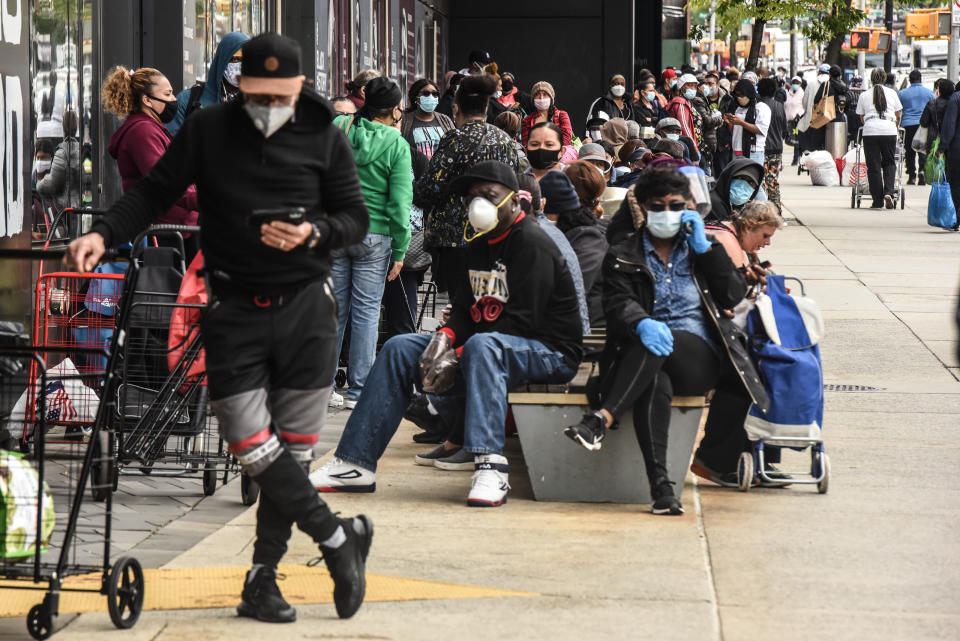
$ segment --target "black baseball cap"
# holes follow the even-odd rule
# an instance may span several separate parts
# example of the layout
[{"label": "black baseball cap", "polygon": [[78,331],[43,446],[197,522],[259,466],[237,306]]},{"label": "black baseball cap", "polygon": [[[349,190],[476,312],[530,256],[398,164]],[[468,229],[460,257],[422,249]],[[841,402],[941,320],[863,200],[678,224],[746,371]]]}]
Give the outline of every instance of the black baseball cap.
[{"label": "black baseball cap", "polygon": [[511,167],[499,161],[487,160],[478,163],[472,167],[468,171],[451,182],[450,188],[453,193],[462,196],[466,195],[472,185],[478,182],[492,182],[501,184],[515,192],[519,190],[517,176]]},{"label": "black baseball cap", "polygon": [[300,94],[305,77],[301,72],[301,47],[296,41],[278,34],[268,32],[255,37],[244,43],[239,87],[244,93],[288,96]]}]

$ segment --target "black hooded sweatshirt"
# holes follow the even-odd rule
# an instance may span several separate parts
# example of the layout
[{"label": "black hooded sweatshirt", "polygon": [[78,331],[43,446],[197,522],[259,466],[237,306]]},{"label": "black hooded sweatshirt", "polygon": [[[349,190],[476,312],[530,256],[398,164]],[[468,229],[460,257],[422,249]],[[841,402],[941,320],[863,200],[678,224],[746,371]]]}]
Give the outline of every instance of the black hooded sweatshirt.
[{"label": "black hooded sweatshirt", "polygon": [[764,170],[761,164],[745,156],[739,156],[732,159],[717,178],[716,184],[711,194],[711,211],[706,217],[706,221],[718,222],[730,220],[732,213],[732,207],[729,194],[731,183],[735,176],[745,173],[749,173],[757,185],[750,199],[755,199],[759,191],[764,175]]},{"label": "black hooded sweatshirt", "polygon": [[[109,209],[105,216],[93,224],[92,231],[102,234],[108,247],[120,245],[147,228],[151,221],[169,209],[191,183],[196,185],[202,248],[207,269],[237,289],[263,295],[278,294],[313,280],[325,278],[330,272],[330,250],[361,242],[368,230],[368,215],[349,144],[342,131],[331,125],[334,113],[330,103],[307,87],[301,92],[294,117],[267,139],[256,128],[239,101],[218,104],[199,111],[187,119],[153,169]],[[308,218],[321,232],[319,244],[311,251],[302,246],[286,253],[261,243],[259,229],[248,224],[246,218],[256,209],[304,207]]]}]

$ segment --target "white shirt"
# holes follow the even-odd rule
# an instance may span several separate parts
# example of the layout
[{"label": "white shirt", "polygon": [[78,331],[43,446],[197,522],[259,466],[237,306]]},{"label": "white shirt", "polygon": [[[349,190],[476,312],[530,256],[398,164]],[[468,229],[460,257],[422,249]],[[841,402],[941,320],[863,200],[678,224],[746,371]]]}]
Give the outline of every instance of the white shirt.
[{"label": "white shirt", "polygon": [[[750,152],[759,151],[764,151],[765,145],[765,140],[772,116],[770,109],[766,104],[758,101],[756,104],[756,112],[755,125],[759,128],[760,132],[755,135],[755,141],[752,148],[748,151],[742,149],[742,141],[743,127],[739,125],[734,126],[731,135],[731,146],[734,151],[743,151],[744,155],[749,155]],[[738,107],[735,112],[735,116],[745,120],[748,109],[748,107]]]},{"label": "white shirt", "polygon": [[874,92],[872,88],[862,93],[858,100],[856,113],[863,116],[862,136],[897,135],[898,133],[896,113],[903,108],[896,91],[883,85],[883,90],[887,107],[882,117],[878,113],[873,102]]}]

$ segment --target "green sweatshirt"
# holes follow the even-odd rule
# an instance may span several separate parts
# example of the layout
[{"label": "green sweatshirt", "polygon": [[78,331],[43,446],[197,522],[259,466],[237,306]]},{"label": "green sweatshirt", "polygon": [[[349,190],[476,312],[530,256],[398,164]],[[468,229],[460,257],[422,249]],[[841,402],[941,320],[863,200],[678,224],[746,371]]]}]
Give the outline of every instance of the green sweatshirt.
[{"label": "green sweatshirt", "polygon": [[347,132],[347,138],[354,154],[358,174],[369,215],[369,232],[390,236],[392,240],[392,261],[400,261],[404,259],[411,238],[410,220],[413,192],[410,148],[398,129],[362,118],[354,120],[352,116],[340,116],[333,121],[337,127]]}]

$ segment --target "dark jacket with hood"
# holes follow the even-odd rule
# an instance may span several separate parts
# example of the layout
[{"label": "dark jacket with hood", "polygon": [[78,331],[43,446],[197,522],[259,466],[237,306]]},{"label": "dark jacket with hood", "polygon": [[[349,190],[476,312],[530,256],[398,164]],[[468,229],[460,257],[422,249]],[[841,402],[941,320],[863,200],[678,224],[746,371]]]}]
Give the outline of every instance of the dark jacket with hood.
[{"label": "dark jacket with hood", "polygon": [[595,214],[585,207],[578,210],[559,214],[556,224],[558,229],[563,232],[577,256],[580,269],[582,275],[590,318],[591,326],[600,327],[604,325],[604,317],[602,305],[602,287],[601,268],[608,246],[604,233]]},{"label": "dark jacket with hood", "polygon": [[624,106],[621,110],[616,103],[613,94],[609,91],[605,94],[593,101],[588,112],[587,121],[599,117],[600,112],[605,112],[607,120],[617,118],[621,118],[625,120],[634,120],[634,112],[632,102],[626,92],[622,98]]},{"label": "dark jacket with hood", "polygon": [[733,207],[730,202],[730,186],[735,176],[744,173],[749,173],[757,185],[749,200],[755,200],[763,182],[764,172],[763,166],[755,161],[745,156],[739,156],[732,159],[717,178],[716,184],[711,193],[711,212],[706,216],[706,220],[718,222],[730,220],[733,212]]},{"label": "dark jacket with hood", "polygon": [[[200,96],[199,106],[203,108],[220,103],[224,97],[223,81],[226,68],[232,57],[250,37],[240,32],[231,32],[224,36],[217,48],[210,66],[207,78]],[[178,109],[176,117],[166,125],[168,130],[173,134],[177,134],[184,121],[192,87],[187,87],[177,95]]]},{"label": "dark jacket with hood", "polygon": [[702,119],[702,131],[704,147],[710,151],[716,150],[717,146],[717,129],[723,125],[723,121],[722,114],[715,117],[711,116],[711,110],[705,97],[700,93],[690,102]]},{"label": "dark jacket with hood", "polygon": [[[141,111],[128,116],[117,130],[111,137],[108,147],[109,154],[116,159],[124,193],[129,192],[143,177],[147,175],[160,160],[168,148],[172,137],[165,127],[150,116]],[[198,202],[195,188],[190,184],[180,195],[173,207],[158,217],[155,222],[164,224],[187,225],[196,225]]]},{"label": "dark jacket with hood", "polygon": [[[651,316],[655,298],[655,277],[647,265],[642,238],[644,221],[625,239],[610,248],[604,260],[602,273],[604,281],[603,304],[607,320],[607,339],[601,364],[601,395],[608,393],[614,378],[606,375],[617,370],[616,364],[623,352],[634,342],[640,340],[636,333],[637,324]],[[737,306],[747,293],[748,289],[743,277],[733,264],[722,244],[709,235],[711,247],[705,254],[690,254],[694,280],[700,296],[705,318],[713,320],[713,328],[724,348],[723,352],[733,367],[753,401],[763,408],[768,407],[769,400],[756,369],[747,351],[745,336],[722,311]]]},{"label": "dark jacket with hood", "polygon": [[[239,102],[221,103],[198,111],[188,119],[153,169],[94,223],[92,231],[102,234],[108,248],[132,239],[171,206],[191,184],[195,184],[200,211],[201,245],[209,272],[226,288],[266,296],[284,293],[329,275],[331,250],[360,242],[367,232],[368,216],[350,146],[343,133],[332,125],[334,111],[329,102],[308,88],[302,89],[294,117],[267,139],[256,127]],[[286,253],[261,243],[259,229],[249,225],[246,219],[255,209],[303,207],[320,232],[319,244],[311,251],[302,246]]]},{"label": "dark jacket with hood", "polygon": [[663,106],[655,99],[649,106],[643,102],[643,98],[633,103],[633,119],[642,127],[655,127],[659,120],[668,116]]},{"label": "dark jacket with hood", "polygon": [[928,102],[922,113],[919,124],[922,127],[928,127],[926,147],[927,152],[931,149],[934,139],[939,135],[950,98],[939,96]]}]

